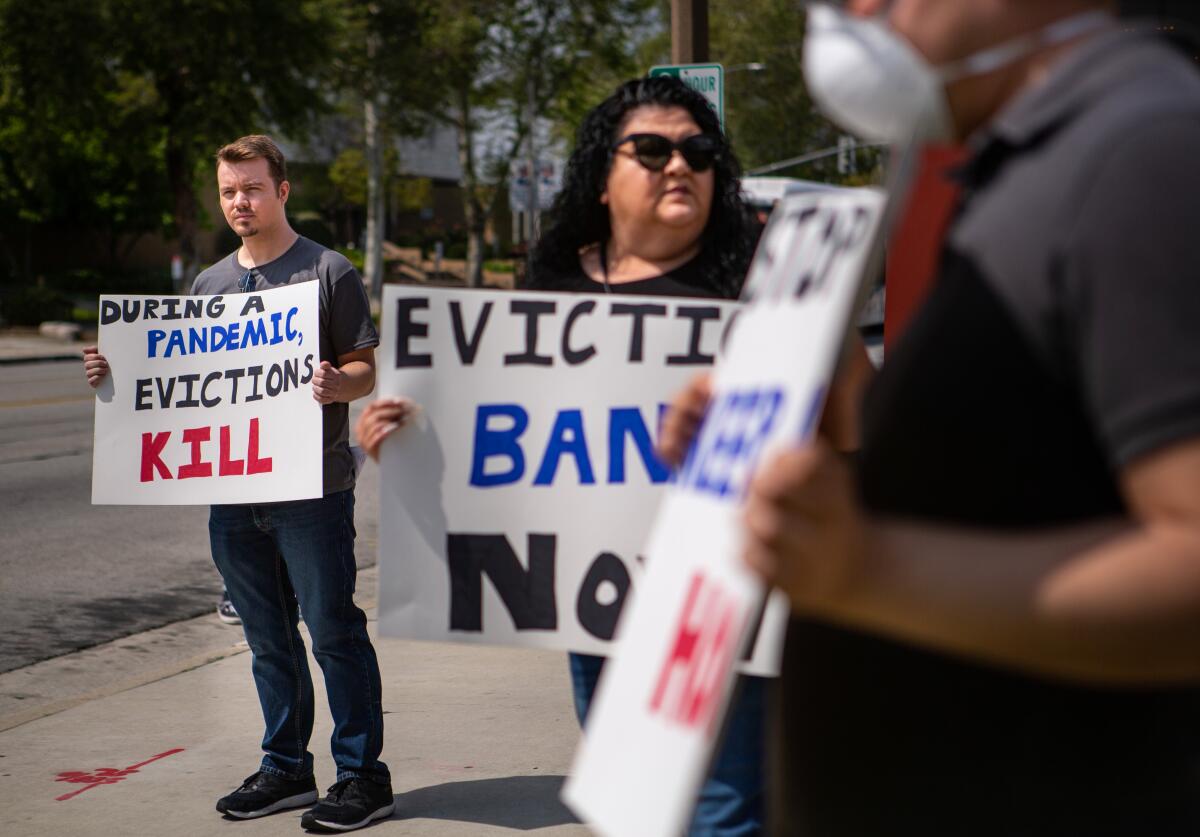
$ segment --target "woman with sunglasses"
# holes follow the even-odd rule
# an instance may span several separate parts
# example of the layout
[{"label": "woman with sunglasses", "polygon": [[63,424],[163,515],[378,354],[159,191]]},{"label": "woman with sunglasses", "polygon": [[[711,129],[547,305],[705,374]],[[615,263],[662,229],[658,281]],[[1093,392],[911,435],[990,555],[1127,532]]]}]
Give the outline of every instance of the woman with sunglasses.
[{"label": "woman with sunglasses", "polygon": [[[627,81],[583,119],[547,229],[535,252],[528,288],[555,291],[734,298],[739,291],[760,229],[739,192],[739,169],[714,112],[703,97],[670,76]],[[706,837],[744,837],[762,831],[764,681],[747,676],[731,714],[722,749],[703,788],[689,833]],[[410,418],[413,405],[405,399],[380,399],[367,406],[354,429],[360,445],[375,459],[382,441]],[[572,653],[570,662],[577,715],[584,723],[604,658]]]},{"label": "woman with sunglasses", "polygon": [[740,170],[712,109],[703,97],[669,76],[629,81],[584,117],[548,227],[535,252],[528,287],[545,290],[734,297],[740,288],[756,240],[757,226],[739,191]]},{"label": "woman with sunglasses", "polygon": [[[734,298],[740,289],[756,241],[758,225],[739,192],[739,168],[715,114],[703,97],[670,76],[627,81],[583,119],[546,232],[534,253],[529,287],[542,290]],[[721,751],[702,790],[689,832],[693,835],[752,835],[762,830],[764,680],[746,676],[732,712]],[[604,660],[591,655],[570,654],[570,664],[577,716],[584,724]]]}]

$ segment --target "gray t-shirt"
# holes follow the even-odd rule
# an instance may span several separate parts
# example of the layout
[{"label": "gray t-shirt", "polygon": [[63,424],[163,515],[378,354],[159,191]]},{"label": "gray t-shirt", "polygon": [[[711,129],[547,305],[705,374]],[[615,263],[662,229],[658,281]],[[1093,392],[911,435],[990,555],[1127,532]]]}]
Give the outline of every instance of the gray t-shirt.
[{"label": "gray t-shirt", "polygon": [[[258,292],[314,280],[319,282],[320,314],[319,360],[337,364],[337,357],[356,350],[378,346],[378,333],[371,319],[368,299],[358,272],[345,257],[306,238],[300,236],[288,251],[271,262],[249,269],[255,280],[252,289]],[[337,402],[323,406],[323,490],[325,494],[352,488],[355,481],[355,463],[349,448],[349,404]],[[199,274],[191,291],[196,295],[235,294],[242,292],[239,283],[248,269],[239,264],[236,251]]]}]

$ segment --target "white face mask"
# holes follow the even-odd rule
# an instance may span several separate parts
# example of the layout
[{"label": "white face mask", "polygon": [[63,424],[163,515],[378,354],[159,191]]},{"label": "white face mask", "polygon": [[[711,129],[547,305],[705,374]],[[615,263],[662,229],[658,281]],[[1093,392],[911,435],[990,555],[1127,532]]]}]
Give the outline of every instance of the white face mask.
[{"label": "white face mask", "polygon": [[1113,18],[1097,10],[1066,18],[1041,29],[979,52],[949,64],[934,68],[907,40],[889,28],[882,17],[860,18],[825,4],[809,5],[804,45],[804,75],[808,89],[819,109],[836,124],[868,141],[897,143],[946,141],[953,137],[953,124],[944,85],[961,78],[992,72],[1042,47],[1064,42],[1110,24]]}]

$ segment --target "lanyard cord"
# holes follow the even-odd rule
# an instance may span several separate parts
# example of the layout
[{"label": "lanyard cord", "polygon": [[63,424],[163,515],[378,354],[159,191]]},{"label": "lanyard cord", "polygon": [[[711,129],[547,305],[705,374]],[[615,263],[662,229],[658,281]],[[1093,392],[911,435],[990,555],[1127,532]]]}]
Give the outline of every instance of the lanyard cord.
[{"label": "lanyard cord", "polygon": [[599,261],[604,285],[605,293],[611,294],[612,292],[608,276],[607,257],[606,253],[607,249],[607,242],[602,242],[599,246]]}]

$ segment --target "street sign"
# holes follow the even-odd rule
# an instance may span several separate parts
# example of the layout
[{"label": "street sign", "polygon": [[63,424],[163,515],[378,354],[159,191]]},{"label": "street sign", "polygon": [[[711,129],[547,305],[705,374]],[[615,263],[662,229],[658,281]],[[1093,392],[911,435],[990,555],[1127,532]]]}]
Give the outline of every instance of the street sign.
[{"label": "street sign", "polygon": [[[552,206],[555,198],[562,188],[562,163],[552,158],[539,160],[537,164],[538,189],[537,194],[540,211],[548,211]],[[529,211],[531,178],[528,160],[518,159],[513,161],[510,167],[509,190],[510,210],[515,213]]]},{"label": "street sign", "polygon": [[678,78],[706,98],[717,114],[723,131],[724,131],[724,67],[720,64],[683,64],[681,65],[663,65],[652,67],[649,72],[650,77],[668,75]]}]

